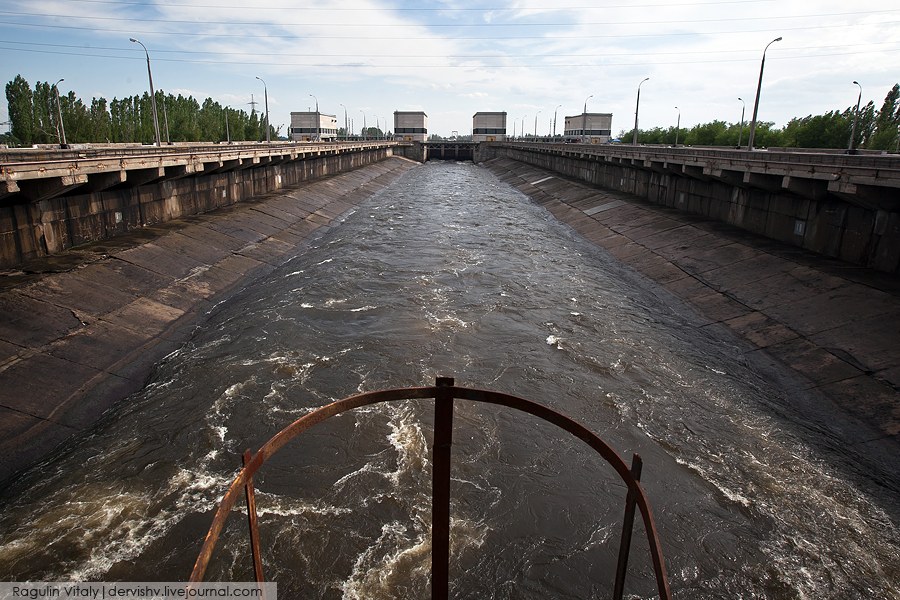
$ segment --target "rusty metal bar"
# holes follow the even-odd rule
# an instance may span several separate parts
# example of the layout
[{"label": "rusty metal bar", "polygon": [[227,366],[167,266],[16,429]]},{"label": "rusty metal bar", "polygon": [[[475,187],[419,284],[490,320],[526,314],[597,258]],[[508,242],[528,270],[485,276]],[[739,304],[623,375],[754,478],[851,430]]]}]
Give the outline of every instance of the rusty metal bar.
[{"label": "rusty metal bar", "polygon": [[[622,533],[620,541],[620,545],[613,597],[614,600],[622,600],[624,592],[624,585],[632,538],[636,501],[634,492],[629,488],[626,498]],[[642,459],[636,452],[632,458],[631,473],[635,481],[640,481],[642,466]]]},{"label": "rusty metal bar", "polygon": [[[257,513],[254,487],[252,474],[245,479],[244,488],[247,506],[247,511],[251,549],[255,580],[257,582],[264,582],[263,568],[262,566]],[[242,462],[245,469],[251,462],[252,456],[249,449],[244,451],[242,458]]]},{"label": "rusty metal bar", "polygon": [[450,497],[451,455],[453,415],[453,396],[451,391],[454,384],[454,378],[438,377],[436,383],[433,454],[432,511],[432,600],[447,600],[449,593],[449,575]]},{"label": "rusty metal bar", "polygon": [[[222,498],[190,576],[190,582],[201,582],[224,524],[242,489],[267,460],[298,435],[329,418],[360,407],[387,402],[415,399],[441,399],[442,413],[436,405],[435,432],[435,470],[446,469],[446,475],[439,478],[446,487],[446,493],[433,489],[433,496],[448,498],[441,509],[434,500],[433,552],[442,552],[434,541],[437,529],[443,528],[442,538],[449,542],[449,460],[452,437],[453,400],[458,399],[500,405],[527,413],[555,425],[580,439],[602,456],[626,484],[643,520],[656,579],[659,599],[670,600],[671,594],[662,550],[652,510],[647,495],[631,470],[614,449],[586,427],[564,415],[545,406],[514,396],[498,392],[454,386],[452,378],[438,378],[436,387],[400,388],[363,393],[331,403],[301,417],[277,433],[259,449],[239,472]],[[445,543],[444,560],[435,563],[435,572],[444,572],[441,576],[443,596],[432,596],[443,599],[448,597],[449,546]],[[444,467],[438,467],[438,457],[445,454],[447,459]],[[440,510],[445,517],[438,523]],[[438,429],[445,430],[439,436]]]}]

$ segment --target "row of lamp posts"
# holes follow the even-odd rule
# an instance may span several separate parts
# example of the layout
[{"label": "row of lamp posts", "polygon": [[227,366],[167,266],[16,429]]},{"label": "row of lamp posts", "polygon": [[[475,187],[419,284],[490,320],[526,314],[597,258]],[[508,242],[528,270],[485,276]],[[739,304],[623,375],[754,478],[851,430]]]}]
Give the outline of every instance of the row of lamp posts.
[{"label": "row of lamp posts", "polygon": [[[781,36],[768,43],[763,52],[758,83],[748,138],[748,150],[752,150],[754,146],[758,109],[765,62],[766,51],[773,43],[781,41]],[[149,53],[145,45],[135,38],[130,38],[131,42],[139,44],[144,49],[146,57],[156,144],[161,147],[161,140]],[[54,84],[59,120],[59,136],[61,147],[67,147],[58,86],[65,79],[61,79]],[[854,154],[854,145],[862,93],[862,86],[856,81],[852,82],[859,87],[859,94],[852,125],[848,151]],[[634,128],[632,141],[633,145],[638,145],[638,134],[640,93],[642,84],[651,78],[646,77],[639,84],[637,90]],[[270,142],[269,114],[266,83],[261,77],[256,77],[264,87],[266,143]],[[582,142],[586,142],[586,127],[587,101],[594,97],[590,95],[585,99],[582,117]],[[316,103],[316,141],[320,140],[320,122],[318,101],[316,95],[310,94]],[[742,108],[738,146],[741,147],[746,104],[742,98],[738,97],[742,104]],[[678,117],[675,146],[678,146],[678,136],[680,129],[680,109],[676,106]],[[558,108],[563,105],[559,105],[554,109],[553,128],[553,136],[556,136],[556,120]],[[164,113],[167,143],[170,143],[168,128],[167,117]],[[347,108],[342,104],[345,115],[345,132],[348,125]],[[534,133],[537,135],[538,110],[535,116]],[[226,107],[226,134],[230,140]],[[363,110],[363,130],[365,132],[365,114]],[[524,133],[524,118],[523,116],[522,127]],[[165,114],[165,103],[163,109]]]}]

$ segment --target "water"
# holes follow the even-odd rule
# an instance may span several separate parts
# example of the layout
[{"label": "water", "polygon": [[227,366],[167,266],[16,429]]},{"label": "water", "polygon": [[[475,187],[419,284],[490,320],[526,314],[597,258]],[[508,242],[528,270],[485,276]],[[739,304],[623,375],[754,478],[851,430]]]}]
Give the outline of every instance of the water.
[{"label": "water", "polygon": [[[436,375],[454,376],[458,385],[500,390],[547,404],[590,427],[627,458],[636,451],[645,459],[644,482],[656,514],[674,592],[683,598],[900,598],[896,494],[877,495],[846,468],[848,457],[822,450],[808,424],[789,420],[791,399],[772,384],[772,374],[748,363],[726,331],[700,327],[697,315],[651,283],[639,278],[480,167],[470,164],[430,163],[412,170],[271,276],[217,307],[187,345],[159,364],[151,383],[85,437],[5,491],[0,526],[0,575],[7,580],[186,580],[217,502],[236,471],[242,449],[256,448],[282,427],[320,405],[364,390],[432,384]],[[362,409],[317,427],[283,450],[256,478],[266,573],[285,598],[419,598],[428,597],[431,407],[412,401]],[[527,416],[459,401],[454,436],[451,595],[461,598],[608,598],[615,566],[624,491],[609,467],[579,443]],[[250,580],[245,520],[236,510],[223,535],[207,579]],[[655,596],[644,534],[637,528],[626,592],[636,598]]]}]

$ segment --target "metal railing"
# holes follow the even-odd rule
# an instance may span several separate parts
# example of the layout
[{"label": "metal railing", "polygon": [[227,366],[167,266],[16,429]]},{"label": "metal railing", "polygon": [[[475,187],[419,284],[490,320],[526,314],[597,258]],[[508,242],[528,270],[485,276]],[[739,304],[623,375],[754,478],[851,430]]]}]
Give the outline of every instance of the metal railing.
[{"label": "metal railing", "polygon": [[542,405],[504,393],[455,386],[453,378],[439,376],[434,387],[400,388],[358,394],[329,404],[303,416],[276,434],[253,455],[247,450],[243,456],[243,467],[231,484],[220,503],[195,564],[189,582],[202,582],[223,525],[242,492],[247,502],[251,552],[256,582],[264,581],[253,478],[266,461],[298,435],[329,418],[360,407],[391,401],[434,398],[435,404],[432,483],[432,599],[445,600],[449,595],[450,533],[450,487],[452,435],[454,400],[459,399],[504,406],[527,413],[554,424],[587,444],[612,466],[628,489],[624,510],[623,526],[613,593],[613,598],[620,600],[623,594],[636,507],[640,511],[648,541],[659,597],[668,600],[671,596],[662,550],[650,504],[646,494],[639,482],[642,462],[638,454],[634,454],[630,469],[616,451],[588,429],[566,416]]}]

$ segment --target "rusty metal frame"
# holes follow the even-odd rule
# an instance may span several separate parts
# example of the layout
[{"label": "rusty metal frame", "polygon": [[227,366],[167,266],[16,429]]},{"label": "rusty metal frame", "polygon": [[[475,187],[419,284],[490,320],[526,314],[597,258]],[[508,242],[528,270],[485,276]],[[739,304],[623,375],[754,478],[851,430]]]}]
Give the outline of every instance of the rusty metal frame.
[{"label": "rusty metal frame", "polygon": [[253,481],[253,477],[265,462],[296,436],[329,418],[360,407],[387,402],[415,399],[435,399],[435,424],[433,452],[432,512],[432,599],[446,600],[449,592],[450,474],[454,398],[503,406],[524,412],[556,425],[584,442],[599,454],[612,466],[628,489],[613,598],[619,600],[623,597],[626,572],[636,507],[640,512],[650,549],[659,598],[670,600],[671,594],[661,545],[649,500],[639,481],[642,463],[638,455],[634,453],[630,469],[616,451],[584,426],[564,415],[545,406],[505,393],[455,386],[453,378],[437,377],[435,386],[391,389],[364,393],[348,397],[322,407],[298,419],[277,433],[254,454],[245,451],[243,466],[221,500],[194,566],[189,582],[201,582],[224,524],[242,491],[246,496],[255,578],[260,583],[263,579]]}]

